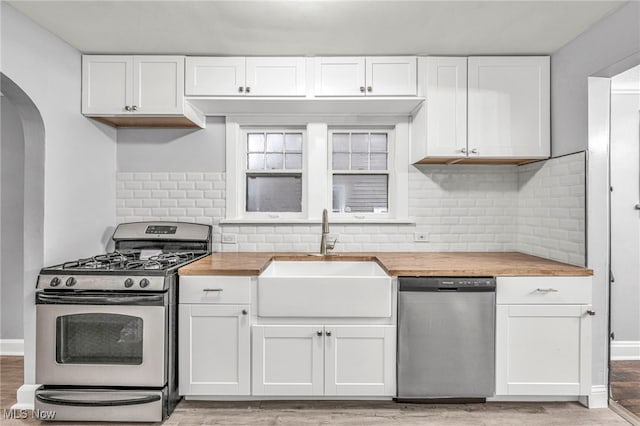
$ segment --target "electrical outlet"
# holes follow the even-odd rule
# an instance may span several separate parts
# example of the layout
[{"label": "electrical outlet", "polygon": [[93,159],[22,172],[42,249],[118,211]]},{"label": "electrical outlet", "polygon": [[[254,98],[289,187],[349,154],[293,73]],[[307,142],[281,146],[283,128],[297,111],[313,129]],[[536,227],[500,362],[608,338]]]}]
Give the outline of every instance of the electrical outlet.
[{"label": "electrical outlet", "polygon": [[237,235],[235,234],[222,234],[222,243],[225,244],[236,244],[237,242]]},{"label": "electrical outlet", "polygon": [[429,234],[426,232],[418,232],[414,233],[414,242],[429,242]]}]

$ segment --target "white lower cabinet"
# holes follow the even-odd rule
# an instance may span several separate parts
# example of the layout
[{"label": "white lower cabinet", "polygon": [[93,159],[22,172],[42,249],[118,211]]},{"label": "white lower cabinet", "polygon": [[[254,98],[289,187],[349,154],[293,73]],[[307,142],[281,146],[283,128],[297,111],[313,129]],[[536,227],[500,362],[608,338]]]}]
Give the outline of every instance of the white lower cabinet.
[{"label": "white lower cabinet", "polygon": [[255,325],[253,329],[253,395],[306,396],[395,396],[395,326],[365,325],[361,326],[297,325]]},{"label": "white lower cabinet", "polygon": [[179,391],[181,395],[250,395],[250,305],[180,304],[179,309],[180,332],[179,337]]},{"label": "white lower cabinet", "polygon": [[498,277],[496,323],[496,396],[582,396],[591,394],[591,318],[594,313],[591,306],[591,277]]}]

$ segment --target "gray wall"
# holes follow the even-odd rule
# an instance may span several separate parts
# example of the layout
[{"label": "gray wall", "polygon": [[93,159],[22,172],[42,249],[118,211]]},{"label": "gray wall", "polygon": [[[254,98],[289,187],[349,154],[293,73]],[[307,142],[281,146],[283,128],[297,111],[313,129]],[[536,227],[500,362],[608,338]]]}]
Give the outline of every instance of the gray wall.
[{"label": "gray wall", "polygon": [[24,186],[24,164],[25,160],[23,127],[16,108],[2,95],[0,108],[1,116],[1,142],[0,146],[1,170],[1,221],[2,236],[1,240],[0,299],[1,304],[0,323],[0,339],[22,339],[23,335],[22,305],[24,272],[23,249]]},{"label": "gray wall", "polygon": [[630,1],[611,15],[596,23],[588,30],[566,45],[551,56],[551,106],[552,128],[552,155],[557,156],[580,151],[587,149],[587,78],[612,65],[640,51],[640,2]]},{"label": "gray wall", "polygon": [[223,117],[207,117],[206,128],[197,130],[187,129],[119,129],[117,133],[117,166],[119,172],[220,172],[225,171],[225,122]]}]

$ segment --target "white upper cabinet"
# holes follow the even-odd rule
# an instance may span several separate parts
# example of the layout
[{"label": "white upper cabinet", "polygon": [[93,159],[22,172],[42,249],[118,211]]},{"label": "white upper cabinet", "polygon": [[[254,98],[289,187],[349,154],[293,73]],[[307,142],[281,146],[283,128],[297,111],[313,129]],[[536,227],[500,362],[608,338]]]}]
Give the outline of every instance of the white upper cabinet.
[{"label": "white upper cabinet", "polygon": [[184,57],[178,56],[134,56],[133,61],[133,106],[134,112],[140,114],[177,114],[182,113],[184,104],[184,91],[183,87],[184,77]]},{"label": "white upper cabinet", "polygon": [[470,151],[475,149],[477,155],[485,157],[506,157],[545,158],[550,155],[550,64],[549,57],[469,57],[468,64],[468,145]]},{"label": "white upper cabinet", "polygon": [[133,105],[133,56],[113,56],[109,55],[91,56],[84,55],[82,59],[83,70],[82,75],[82,110],[83,114],[102,113],[121,114],[127,112],[126,107]]},{"label": "white upper cabinet", "polygon": [[315,96],[417,96],[417,66],[415,57],[316,57],[315,62]]},{"label": "white upper cabinet", "polygon": [[305,96],[306,92],[305,58],[286,57],[188,57],[186,61],[186,72],[185,89],[187,96]]}]

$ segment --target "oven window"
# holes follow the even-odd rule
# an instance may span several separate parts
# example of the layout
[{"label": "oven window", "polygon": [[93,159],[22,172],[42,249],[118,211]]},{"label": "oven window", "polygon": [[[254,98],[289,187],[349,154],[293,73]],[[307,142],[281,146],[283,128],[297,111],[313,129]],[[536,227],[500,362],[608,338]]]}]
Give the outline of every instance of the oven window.
[{"label": "oven window", "polygon": [[103,364],[126,365],[142,365],[143,341],[143,320],[138,317],[117,314],[97,313],[87,313],[63,316],[56,318],[56,361],[60,364]]}]

